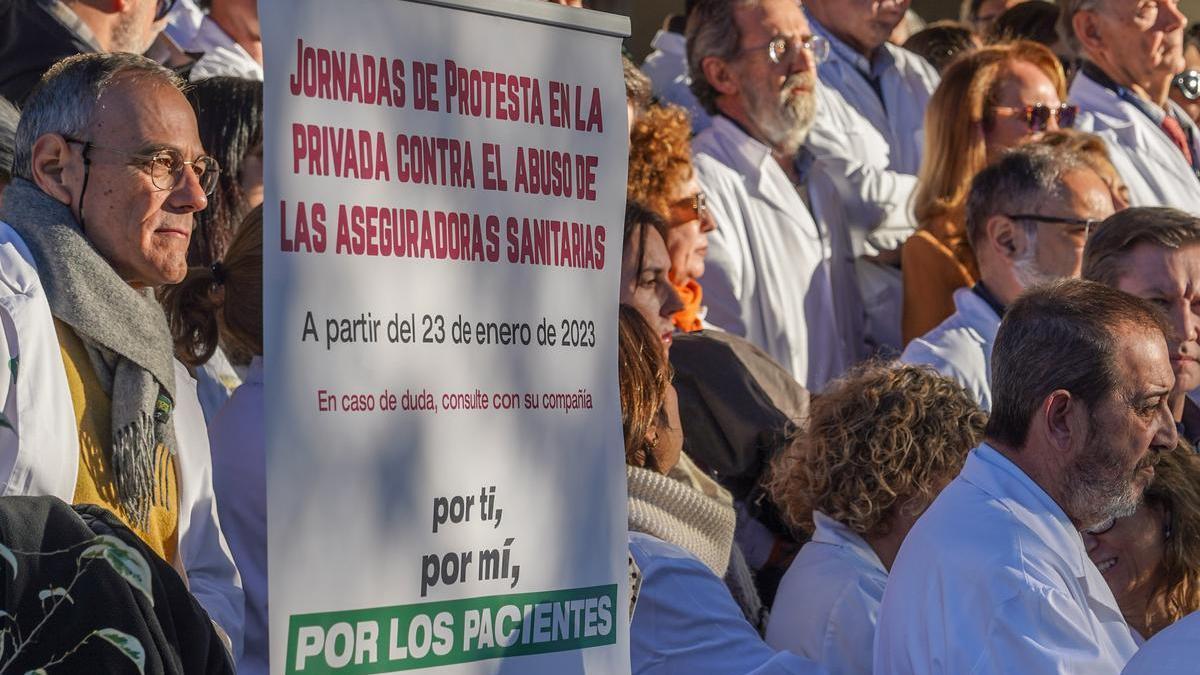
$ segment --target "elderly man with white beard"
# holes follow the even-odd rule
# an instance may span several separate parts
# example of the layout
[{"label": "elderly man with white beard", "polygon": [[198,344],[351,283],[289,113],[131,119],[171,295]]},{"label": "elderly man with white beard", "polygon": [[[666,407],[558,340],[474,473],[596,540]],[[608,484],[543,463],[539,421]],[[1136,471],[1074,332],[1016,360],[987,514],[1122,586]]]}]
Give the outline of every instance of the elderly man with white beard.
[{"label": "elderly man with white beard", "polygon": [[980,279],[973,287],[958,289],[954,294],[956,312],[927,334],[910,342],[900,358],[904,363],[929,365],[962,385],[975,398],[985,412],[992,410],[991,371],[989,364],[998,329],[1006,309],[1024,290],[1039,283],[1080,275],[1084,247],[1093,228],[1114,212],[1111,195],[1102,179],[1079,153],[1034,143],[1011,152],[975,176],[967,203],[967,235],[979,263]]},{"label": "elderly man with white beard", "polygon": [[941,493],[908,534],[891,569],[880,610],[874,649],[875,675],[931,675],[1043,673],[1118,675],[1137,647],[1107,582],[1089,559],[1079,531],[1134,512],[1154,474],[1160,452],[1172,450],[1178,439],[1168,400],[1175,382],[1166,338],[1171,330],[1149,302],[1094,282],[1072,279],[1031,288],[1009,307],[997,336],[991,362],[994,401],[983,444],[971,451],[961,472]]},{"label": "elderly man with white beard", "polygon": [[709,311],[707,320],[760,346],[811,391],[819,391],[826,382],[842,373],[860,355],[861,323],[850,320],[862,311],[851,263],[837,264],[829,232],[815,222],[799,192],[805,167],[798,161],[800,150],[815,117],[816,64],[828,54],[828,42],[813,34],[796,0],[700,0],[687,22],[688,59],[693,89],[700,103],[714,116],[712,126],[693,140],[696,170],[718,228],[710,236],[706,270],[701,281]]}]

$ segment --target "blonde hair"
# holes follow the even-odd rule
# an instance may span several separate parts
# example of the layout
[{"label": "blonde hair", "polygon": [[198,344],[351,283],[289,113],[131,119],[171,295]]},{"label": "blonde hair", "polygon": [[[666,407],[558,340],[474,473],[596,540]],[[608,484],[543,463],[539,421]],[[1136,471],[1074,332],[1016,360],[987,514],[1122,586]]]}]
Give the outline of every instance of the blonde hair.
[{"label": "blonde hair", "polygon": [[924,509],[960,470],[970,449],[980,442],[987,417],[961,386],[926,366],[869,363],[855,369],[812,400],[808,425],[774,462],[767,487],[791,526],[811,531],[815,510],[841,523],[862,536],[887,534],[898,507]]},{"label": "blonde hair", "polygon": [[662,416],[667,389],[671,379],[671,369],[659,338],[638,311],[629,305],[621,304],[619,308],[618,355],[619,386],[626,460],[626,464],[659,471],[654,455],[656,440],[652,440],[651,433]]},{"label": "blonde hair", "polygon": [[925,153],[919,173],[914,200],[914,214],[920,224],[946,219],[962,225],[967,194],[973,177],[987,165],[987,154],[983,131],[995,121],[991,109],[1006,67],[1015,62],[1026,62],[1036,66],[1046,74],[1063,100],[1067,94],[1066,81],[1060,62],[1051,50],[1040,44],[1023,40],[987,46],[959,58],[944,71],[941,82],[930,99],[925,116]]}]

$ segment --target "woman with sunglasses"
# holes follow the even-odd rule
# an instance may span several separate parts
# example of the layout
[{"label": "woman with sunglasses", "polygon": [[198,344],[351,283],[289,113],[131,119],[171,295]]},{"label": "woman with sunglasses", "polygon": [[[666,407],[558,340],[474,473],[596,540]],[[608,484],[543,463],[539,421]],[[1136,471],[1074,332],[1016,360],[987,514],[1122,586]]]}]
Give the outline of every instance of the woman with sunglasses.
[{"label": "woman with sunglasses", "polygon": [[1111,520],[1083,533],[1088,555],[1104,577],[1136,639],[1147,639],[1186,615],[1200,609],[1200,456],[1189,446],[1182,444],[1174,450],[1162,454],[1155,468],[1155,477],[1147,489],[1142,503],[1132,515]]},{"label": "woman with sunglasses", "polygon": [[914,211],[919,227],[901,248],[904,290],[902,330],[905,343],[928,332],[954,312],[953,290],[973,284],[978,278],[977,263],[965,235],[966,198],[974,175],[1006,150],[1039,137],[1045,132],[1073,126],[1076,108],[1065,103],[1066,83],[1060,62],[1051,50],[1035,42],[1021,41],[985,47],[958,60],[948,68],[926,111],[925,137],[926,149],[914,198]]},{"label": "woman with sunglasses", "polygon": [[628,184],[628,199],[644,204],[664,219],[667,224],[666,243],[671,261],[669,277],[684,306],[672,317],[677,330],[688,332],[700,330],[705,311],[702,302],[703,295],[698,279],[703,274],[708,246],[707,233],[715,229],[715,222],[708,211],[704,194],[700,189],[692,164],[690,141],[691,128],[688,113],[680,107],[668,106],[651,106],[634,124],[630,142]]}]

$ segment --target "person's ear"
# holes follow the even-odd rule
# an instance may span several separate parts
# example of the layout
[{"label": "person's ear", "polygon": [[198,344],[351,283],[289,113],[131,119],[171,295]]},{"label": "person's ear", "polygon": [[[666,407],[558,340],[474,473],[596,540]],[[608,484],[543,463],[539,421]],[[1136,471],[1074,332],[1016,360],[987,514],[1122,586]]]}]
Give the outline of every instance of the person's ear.
[{"label": "person's ear", "polygon": [[1083,51],[1096,51],[1103,48],[1103,41],[1100,35],[1099,18],[1096,12],[1092,10],[1081,10],[1076,12],[1072,18],[1072,29]]},{"label": "person's ear", "polygon": [[1011,261],[1019,257],[1024,244],[1023,237],[1018,237],[1016,223],[1006,216],[997,214],[990,217],[985,224],[988,245],[996,255]]},{"label": "person's ear", "polygon": [[1035,426],[1040,427],[1039,431],[1049,446],[1053,448],[1060,457],[1067,458],[1082,439],[1086,437],[1088,416],[1081,400],[1065,390],[1054,390],[1043,400]]},{"label": "person's ear", "polygon": [[68,206],[72,206],[74,199],[73,178],[71,169],[74,162],[73,151],[64,137],[55,133],[41,135],[34,143],[31,153],[31,168],[33,181],[46,195]]},{"label": "person's ear", "polygon": [[737,94],[740,90],[740,83],[731,64],[718,57],[710,56],[704,58],[701,63],[701,68],[707,81],[719,94],[728,96]]}]

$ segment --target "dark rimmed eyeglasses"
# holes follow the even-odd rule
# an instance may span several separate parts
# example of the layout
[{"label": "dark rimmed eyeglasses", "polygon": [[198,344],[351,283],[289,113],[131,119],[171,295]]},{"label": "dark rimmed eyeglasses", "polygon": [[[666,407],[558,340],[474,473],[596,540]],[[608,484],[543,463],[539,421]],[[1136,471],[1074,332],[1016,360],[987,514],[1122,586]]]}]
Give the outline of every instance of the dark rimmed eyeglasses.
[{"label": "dark rimmed eyeglasses", "polygon": [[63,137],[69,143],[83,145],[83,157],[85,164],[90,165],[90,153],[94,150],[109,152],[124,156],[128,165],[136,167],[148,173],[155,188],[159,190],[176,190],[183,180],[185,168],[192,171],[206,196],[210,196],[215,190],[220,172],[220,167],[215,159],[207,155],[201,156],[192,161],[184,160],[180,151],[170,148],[164,148],[151,153],[136,153],[98,145],[89,141],[70,137]]},{"label": "dark rimmed eyeglasses", "polygon": [[1039,223],[1062,224],[1073,227],[1082,228],[1084,239],[1088,239],[1094,230],[1102,221],[1098,220],[1067,217],[1050,216],[1039,214],[1009,214],[1005,216],[1012,220],[1025,220]]},{"label": "dark rimmed eyeglasses", "polygon": [[1190,101],[1200,99],[1200,71],[1190,69],[1176,75],[1172,80],[1172,84],[1184,97]]},{"label": "dark rimmed eyeglasses", "polygon": [[672,221],[671,226],[684,224],[696,220],[705,221],[710,218],[710,212],[707,203],[707,198],[704,192],[697,193],[671,204],[670,208],[674,215],[679,214]]},{"label": "dark rimmed eyeglasses", "polygon": [[176,0],[157,0],[156,12],[154,20],[156,22],[160,21],[166,17],[176,3]]},{"label": "dark rimmed eyeglasses", "polygon": [[1073,127],[1078,111],[1078,106],[1064,103],[1057,106],[1048,106],[1042,103],[1020,107],[1004,106],[993,106],[991,110],[1006,115],[1017,115],[1023,118],[1031,132],[1045,131],[1051,118],[1055,119],[1059,128],[1069,128]]},{"label": "dark rimmed eyeglasses", "polygon": [[739,51],[739,55],[755,52],[759,52],[765,48],[769,59],[774,64],[791,64],[799,54],[801,50],[806,50],[812,54],[815,63],[819,64],[825,61],[829,55],[830,45],[826,39],[817,35],[812,35],[799,40],[794,39],[783,36],[775,36],[766,44],[746,48]]}]

